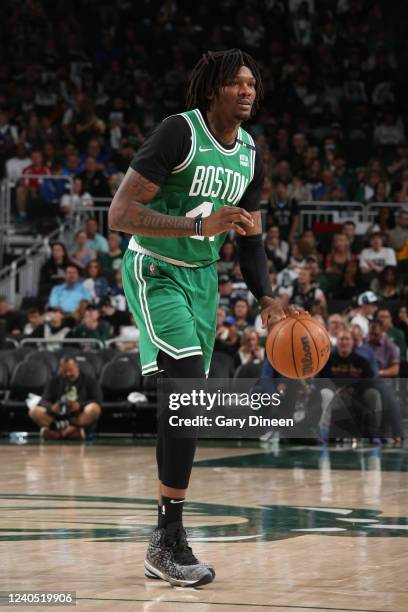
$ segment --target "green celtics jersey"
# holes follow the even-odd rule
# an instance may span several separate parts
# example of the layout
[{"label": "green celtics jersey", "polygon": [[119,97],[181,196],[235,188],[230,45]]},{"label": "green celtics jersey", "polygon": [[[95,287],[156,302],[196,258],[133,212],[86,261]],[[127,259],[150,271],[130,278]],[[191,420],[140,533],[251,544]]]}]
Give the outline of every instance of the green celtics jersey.
[{"label": "green celtics jersey", "polygon": [[[213,136],[209,130],[200,111],[196,109],[180,114],[187,122],[191,131],[191,145],[189,153],[182,163],[176,167],[153,199],[147,206],[152,209],[167,215],[194,217],[199,216],[206,217],[224,205],[237,206],[254,175],[256,149],[252,137],[240,127],[235,146],[229,149],[223,147]],[[140,250],[192,266],[206,266],[219,259],[219,251],[226,237],[226,233],[211,237],[194,236],[174,238],[150,237],[134,235],[129,247]]]}]

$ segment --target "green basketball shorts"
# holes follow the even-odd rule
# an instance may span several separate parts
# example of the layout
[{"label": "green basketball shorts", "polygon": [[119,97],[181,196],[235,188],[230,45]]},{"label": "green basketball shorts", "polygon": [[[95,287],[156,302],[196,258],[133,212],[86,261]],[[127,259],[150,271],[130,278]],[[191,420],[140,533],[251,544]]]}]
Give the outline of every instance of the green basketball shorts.
[{"label": "green basketball shorts", "polygon": [[128,304],[140,333],[139,346],[143,375],[152,374],[158,371],[157,359],[160,349],[177,360],[194,355],[203,355],[205,370],[209,370],[215,338],[218,297],[218,279],[215,265],[199,268],[189,268],[175,265],[144,254],[127,249],[122,262],[122,272],[123,286]]}]

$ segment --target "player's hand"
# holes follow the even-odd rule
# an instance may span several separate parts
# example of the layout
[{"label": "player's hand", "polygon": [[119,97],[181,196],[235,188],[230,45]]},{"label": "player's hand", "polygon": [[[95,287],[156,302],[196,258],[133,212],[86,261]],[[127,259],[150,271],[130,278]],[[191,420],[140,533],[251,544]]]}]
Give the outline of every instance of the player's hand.
[{"label": "player's hand", "polygon": [[310,313],[303,308],[303,307],[291,304],[290,304],[285,307],[285,314],[289,316],[299,316],[299,315],[311,317]]},{"label": "player's hand", "polygon": [[203,218],[202,229],[202,235],[208,237],[217,235],[232,230],[243,236],[247,234],[246,230],[253,228],[254,222],[250,213],[244,209],[234,206],[222,206],[222,207],[207,217]]},{"label": "player's hand", "polygon": [[268,296],[263,296],[260,301],[261,307],[261,312],[262,328],[269,328],[282,319],[286,318],[286,315],[282,306],[279,301]]}]

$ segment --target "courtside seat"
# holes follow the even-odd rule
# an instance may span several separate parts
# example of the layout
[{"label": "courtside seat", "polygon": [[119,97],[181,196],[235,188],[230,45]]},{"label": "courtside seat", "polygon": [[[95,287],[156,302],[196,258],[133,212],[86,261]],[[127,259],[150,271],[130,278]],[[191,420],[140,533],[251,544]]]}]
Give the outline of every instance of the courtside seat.
[{"label": "courtside seat", "polygon": [[0,391],[1,395],[6,389],[7,391],[8,387],[10,377],[8,368],[6,363],[1,361],[0,362]]},{"label": "courtside seat", "polygon": [[99,378],[103,367],[105,363],[103,357],[100,353],[100,351],[84,351],[81,356],[83,356],[86,360],[93,368],[96,378]]},{"label": "courtside seat", "polygon": [[101,373],[100,380],[104,398],[104,402],[114,402],[114,404],[127,402],[127,397],[131,391],[140,391],[142,382],[141,371],[135,367],[135,363],[128,356],[124,355],[106,364],[103,368]]},{"label": "courtside seat", "polygon": [[79,355],[76,356],[76,361],[79,367],[81,373],[91,377],[92,378],[97,379],[98,377],[95,371],[95,369],[92,363],[87,359],[85,351],[83,354]]},{"label": "courtside seat", "polygon": [[59,365],[59,361],[55,353],[51,351],[45,350],[38,350],[36,351],[29,352],[26,356],[24,361],[28,361],[35,360],[41,361],[46,364],[50,371],[53,376],[57,373]]},{"label": "courtside seat", "polygon": [[17,364],[13,372],[10,383],[10,394],[8,400],[15,400],[19,403],[24,402],[30,392],[36,394],[41,395],[47,382],[53,377],[47,365],[42,361],[31,359]]},{"label": "courtside seat", "polygon": [[16,356],[14,355],[14,351],[13,349],[11,350],[1,350],[0,353],[0,363],[4,364],[7,368],[9,377],[10,378],[18,362]]}]

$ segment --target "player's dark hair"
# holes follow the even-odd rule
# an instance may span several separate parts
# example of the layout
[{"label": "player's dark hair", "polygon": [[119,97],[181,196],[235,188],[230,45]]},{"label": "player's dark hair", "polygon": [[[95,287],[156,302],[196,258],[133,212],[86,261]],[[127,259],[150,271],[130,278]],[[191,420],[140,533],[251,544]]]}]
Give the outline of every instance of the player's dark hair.
[{"label": "player's dark hair", "polygon": [[256,81],[256,97],[253,108],[256,110],[264,95],[264,91],[259,67],[255,60],[248,54],[238,49],[231,49],[224,51],[208,52],[204,54],[194,67],[190,77],[190,82],[186,98],[186,104],[189,109],[198,108],[203,110],[207,110],[210,103],[208,99],[212,92],[217,93],[222,86],[229,80],[235,77],[241,66],[245,66],[250,69]]}]

